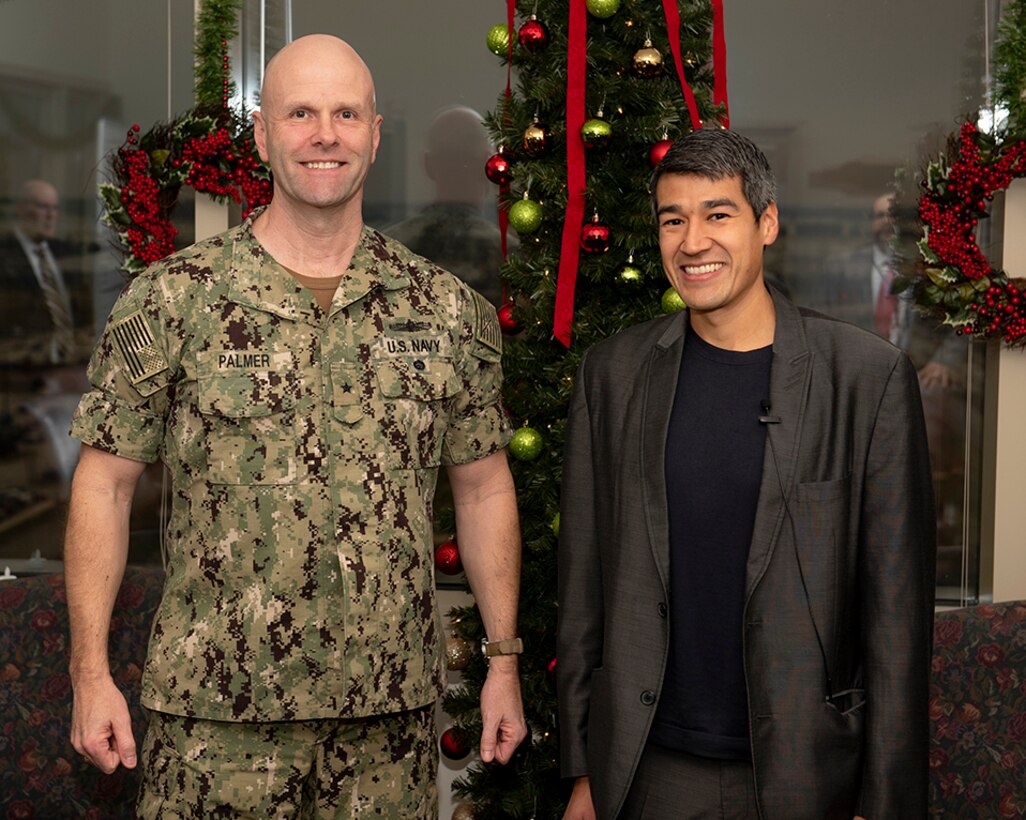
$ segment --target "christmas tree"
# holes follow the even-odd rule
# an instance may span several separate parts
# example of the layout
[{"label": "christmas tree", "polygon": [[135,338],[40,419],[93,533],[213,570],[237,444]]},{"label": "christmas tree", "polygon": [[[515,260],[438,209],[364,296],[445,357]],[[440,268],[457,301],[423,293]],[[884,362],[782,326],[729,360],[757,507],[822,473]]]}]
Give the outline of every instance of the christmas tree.
[{"label": "christmas tree", "polygon": [[[502,205],[520,241],[502,271],[509,303],[500,310],[500,323],[509,335],[504,355],[505,403],[518,429],[510,448],[524,538],[519,627],[526,646],[520,661],[524,703],[530,735],[509,766],[473,764],[456,784],[456,793],[472,802],[477,818],[560,818],[568,792],[559,777],[555,687],[556,555],[564,431],[575,371],[587,347],[629,326],[682,306],[663,277],[648,190],[650,171],[672,141],[695,127],[717,127],[726,121],[722,42],[714,49],[714,25],[722,20],[721,0],[519,0],[510,0],[506,20],[487,33],[487,45],[502,59],[511,61],[516,86],[502,95],[487,121],[499,151],[487,164],[488,177],[499,184]],[[477,611],[472,606],[450,612],[453,635],[450,657],[461,657],[463,684],[449,689],[443,705],[465,737],[474,738],[481,732],[478,699],[487,668],[479,652],[466,660],[468,644],[475,647],[484,634]]]}]

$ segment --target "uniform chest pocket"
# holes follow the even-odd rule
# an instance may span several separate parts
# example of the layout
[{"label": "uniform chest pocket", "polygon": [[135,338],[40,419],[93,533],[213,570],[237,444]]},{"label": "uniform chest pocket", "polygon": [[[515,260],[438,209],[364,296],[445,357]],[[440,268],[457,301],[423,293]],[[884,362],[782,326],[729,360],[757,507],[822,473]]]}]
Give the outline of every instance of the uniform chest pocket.
[{"label": "uniform chest pocket", "polygon": [[432,467],[439,465],[447,420],[447,400],[459,391],[459,381],[451,359],[435,357],[396,357],[375,359],[366,365],[341,364],[332,368],[334,408],[335,419],[343,424],[343,455],[364,460],[371,459],[398,468]]},{"label": "uniform chest pocket", "polygon": [[296,388],[293,374],[267,370],[254,370],[241,373],[217,373],[198,379],[198,405],[205,428],[209,480],[216,484],[246,485],[289,484],[296,480],[295,402]]}]

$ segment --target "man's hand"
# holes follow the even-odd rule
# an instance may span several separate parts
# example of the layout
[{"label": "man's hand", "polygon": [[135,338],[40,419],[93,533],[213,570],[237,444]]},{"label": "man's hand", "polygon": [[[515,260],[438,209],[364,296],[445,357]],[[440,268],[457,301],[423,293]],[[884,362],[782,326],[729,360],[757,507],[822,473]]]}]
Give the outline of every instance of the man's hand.
[{"label": "man's hand", "polygon": [[590,790],[590,782],[588,776],[583,776],[576,779],[567,808],[563,816],[563,820],[597,820]]},{"label": "man's hand", "polygon": [[954,375],[952,370],[945,365],[937,362],[928,362],[925,366],[918,371],[920,385],[923,390],[934,388],[948,389],[954,384]]},{"label": "man's hand", "polygon": [[86,682],[75,681],[71,738],[74,749],[88,761],[106,774],[113,773],[119,764],[131,769],[137,765],[136,743],[132,732],[130,716],[126,700],[109,675]]},{"label": "man's hand", "polygon": [[491,659],[488,673],[481,692],[482,734],[480,744],[480,757],[485,763],[495,761],[504,764],[510,760],[517,747],[527,735],[527,729],[522,705],[518,672],[518,662],[515,656],[500,656]]}]

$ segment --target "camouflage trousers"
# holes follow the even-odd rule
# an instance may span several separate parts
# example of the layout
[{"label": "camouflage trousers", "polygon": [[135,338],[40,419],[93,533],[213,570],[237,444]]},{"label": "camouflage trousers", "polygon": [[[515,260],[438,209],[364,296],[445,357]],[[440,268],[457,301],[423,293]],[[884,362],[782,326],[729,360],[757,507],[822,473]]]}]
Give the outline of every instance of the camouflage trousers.
[{"label": "camouflage trousers", "polygon": [[142,748],[143,781],[136,811],[143,820],[230,818],[345,818],[385,817],[400,820],[434,820],[437,816],[437,762],[434,708],[430,706],[406,712],[356,720],[321,720],[262,723],[234,723],[203,720],[153,712]]}]

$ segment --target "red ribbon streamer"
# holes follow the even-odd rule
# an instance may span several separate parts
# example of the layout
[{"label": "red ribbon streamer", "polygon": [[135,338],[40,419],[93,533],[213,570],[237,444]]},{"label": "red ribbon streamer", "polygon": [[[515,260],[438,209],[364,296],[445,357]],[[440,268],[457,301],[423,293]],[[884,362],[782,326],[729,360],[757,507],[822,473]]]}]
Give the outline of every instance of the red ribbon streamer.
[{"label": "red ribbon streamer", "polygon": [[713,51],[714,85],[713,101],[715,105],[723,105],[723,112],[720,116],[720,121],[724,128],[729,128],[729,110],[727,88],[727,66],[723,0],[712,0],[713,18]]},{"label": "red ribbon streamer", "polygon": [[666,19],[668,36],[670,48],[673,55],[677,73],[688,108],[690,115],[693,129],[698,131],[702,126],[695,97],[685,77],[681,52],[680,37],[681,21],[677,0],[663,0],[664,15]]},{"label": "red ribbon streamer", "polygon": [[[511,73],[514,32],[516,0],[507,0],[508,51],[507,56],[507,79],[505,91],[505,101],[503,113],[503,123],[505,124],[508,118],[509,102],[511,98]],[[507,203],[510,187],[508,182],[499,185],[498,222],[500,233],[501,249],[502,257],[504,261],[508,258],[508,234],[509,224]],[[507,295],[505,282],[503,282],[503,302],[505,302]]]},{"label": "red ribbon streamer", "polygon": [[575,289],[580,251],[579,242],[584,213],[584,197],[586,188],[584,146],[580,135],[585,119],[586,45],[587,21],[586,0],[570,0],[568,27],[568,48],[566,114],[567,186],[567,203],[564,220],[555,304],[554,337],[569,349],[571,340]]}]

